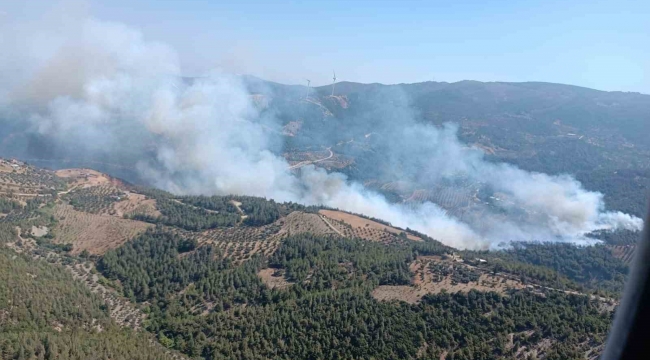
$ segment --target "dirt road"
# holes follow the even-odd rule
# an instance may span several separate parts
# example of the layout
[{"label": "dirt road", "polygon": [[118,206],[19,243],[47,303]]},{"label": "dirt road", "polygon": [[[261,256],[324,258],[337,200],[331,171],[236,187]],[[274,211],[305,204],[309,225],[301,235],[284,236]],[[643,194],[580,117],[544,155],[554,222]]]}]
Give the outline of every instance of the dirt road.
[{"label": "dirt road", "polygon": [[319,216],[330,228],[331,229],[341,236],[344,237],[346,236],[343,234],[332,225],[325,217],[326,216],[319,215]]},{"label": "dirt road", "polygon": [[292,170],[295,169],[311,164],[317,163],[332,158],[334,154],[330,147],[326,149],[331,153],[327,157],[312,161],[304,161],[296,164],[289,167],[288,170]]},{"label": "dirt road", "polygon": [[242,203],[234,200],[231,200],[230,203],[234,205],[239,213],[240,213],[242,221],[248,217],[248,215],[245,215],[245,214],[241,208]]}]

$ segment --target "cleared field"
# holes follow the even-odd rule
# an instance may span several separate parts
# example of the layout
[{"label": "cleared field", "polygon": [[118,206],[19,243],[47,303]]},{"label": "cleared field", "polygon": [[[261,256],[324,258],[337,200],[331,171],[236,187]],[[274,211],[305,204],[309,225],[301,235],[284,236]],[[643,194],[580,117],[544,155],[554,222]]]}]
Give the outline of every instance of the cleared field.
[{"label": "cleared field", "polygon": [[[370,220],[365,218],[340,211],[330,210],[320,210],[319,213],[329,219],[334,220],[331,224],[335,226],[344,236],[357,237],[371,241],[386,242],[395,241],[394,237],[405,231]],[[422,241],[422,239],[414,235],[406,233],[408,240],[417,241]]]},{"label": "cleared field", "polygon": [[311,233],[321,235],[334,235],[337,233],[324,222],[322,218],[317,214],[295,211],[284,218],[279,220],[283,222],[281,233],[284,235],[293,235],[303,233]]},{"label": "cleared field", "polygon": [[125,198],[113,204],[113,208],[115,211],[115,215],[122,218],[124,215],[141,214],[158,217],[163,215],[156,208],[156,199],[147,199],[145,195],[129,192],[124,192]]},{"label": "cleared field", "polygon": [[286,280],[283,275],[277,273],[277,269],[268,268],[260,270],[257,274],[265,285],[270,288],[283,289],[293,284],[293,283]]},{"label": "cleared field", "polygon": [[10,160],[0,159],[0,172],[9,173],[14,171],[14,167],[12,167],[12,164]]},{"label": "cleared field", "polygon": [[213,229],[202,232],[200,239],[204,241],[221,242],[225,241],[232,242],[252,242],[261,241],[274,236],[280,231],[282,224],[279,222],[259,227],[238,226],[240,227],[219,228]]},{"label": "cleared field", "polygon": [[285,237],[305,232],[324,235],[336,233],[316,214],[295,211],[271,224],[259,227],[239,226],[224,228],[218,228],[205,231],[197,235],[185,231],[183,236],[195,236],[199,244],[210,243],[220,249],[225,257],[229,258],[238,263],[248,260],[257,253],[268,257],[276,251]]},{"label": "cleared field", "polygon": [[391,232],[374,228],[367,227],[361,228],[354,228],[346,222],[339,220],[335,220],[321,215],[324,222],[328,224],[338,235],[351,238],[360,238],[368,241],[379,242],[386,244],[400,243],[400,240],[397,235]]},{"label": "cleared field", "polygon": [[35,168],[19,161],[0,159],[0,193],[5,194],[11,193],[24,196],[35,196],[43,194],[48,194],[57,189],[65,188],[65,182],[54,175],[54,173],[48,170]]},{"label": "cleared field", "polygon": [[636,249],[636,245],[619,245],[615,246],[609,246],[610,249],[614,257],[621,259],[624,263],[629,265],[633,258]]},{"label": "cleared field", "polygon": [[56,176],[67,179],[72,187],[85,187],[111,184],[115,186],[123,186],[122,182],[98,171],[90,169],[85,169],[74,168],[70,169],[63,169],[55,171]]},{"label": "cleared field", "polygon": [[[425,294],[438,294],[444,290],[449,293],[462,292],[468,292],[472,289],[480,291],[491,291],[503,293],[510,289],[522,289],[526,287],[519,281],[500,275],[482,273],[470,266],[448,260],[444,260],[436,256],[421,256],[409,265],[413,276],[411,286],[405,285],[398,286],[386,285],[379,286],[372,291],[372,296],[378,300],[383,301],[399,300],[409,303],[417,303]],[[459,273],[470,272],[476,276],[475,281],[459,282]],[[445,272],[440,272],[441,267]]]},{"label": "cleared field", "polygon": [[207,243],[213,244],[223,252],[224,257],[230,258],[236,262],[242,262],[259,253],[266,256],[270,255],[276,250],[280,243],[282,237],[279,233],[281,228],[281,224],[276,223],[260,227],[248,227],[242,226],[227,228],[221,228],[205,231],[199,234],[197,240],[200,244]]},{"label": "cleared field", "polygon": [[47,234],[49,231],[48,227],[44,226],[36,227],[38,226],[32,226],[31,229],[31,235],[35,236],[36,237],[41,237]]},{"label": "cleared field", "polygon": [[85,250],[92,254],[102,254],[109,250],[117,247],[132,238],[145,231],[151,224],[133,220],[128,220],[110,216],[105,216],[87,213],[74,210],[72,206],[65,204],[56,204],[54,211],[54,215],[58,222],[54,230],[56,237],[54,242],[65,244],[71,243],[73,246],[72,254],[77,254]]}]

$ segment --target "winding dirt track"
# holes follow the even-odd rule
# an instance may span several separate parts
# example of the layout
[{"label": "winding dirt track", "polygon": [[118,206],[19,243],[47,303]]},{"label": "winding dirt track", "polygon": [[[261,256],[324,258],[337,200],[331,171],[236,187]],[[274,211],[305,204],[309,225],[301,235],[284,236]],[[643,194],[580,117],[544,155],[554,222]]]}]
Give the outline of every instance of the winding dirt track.
[{"label": "winding dirt track", "polygon": [[291,170],[299,168],[308,165],[320,162],[332,158],[334,154],[330,147],[326,149],[331,153],[327,157],[312,161],[304,161],[289,167],[288,170]]}]

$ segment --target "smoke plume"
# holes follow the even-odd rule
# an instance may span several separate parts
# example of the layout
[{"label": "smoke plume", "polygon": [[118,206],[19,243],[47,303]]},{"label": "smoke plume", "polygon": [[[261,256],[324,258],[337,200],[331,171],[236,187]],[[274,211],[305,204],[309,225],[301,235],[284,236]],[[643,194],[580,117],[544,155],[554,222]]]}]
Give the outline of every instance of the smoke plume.
[{"label": "smoke plume", "polygon": [[390,135],[382,148],[384,160],[395,171],[390,175],[417,184],[433,184],[459,178],[488,187],[495,193],[503,194],[507,200],[486,204],[459,220],[432,202],[418,204],[390,203],[381,195],[339,173],[326,171],[309,165],[294,173],[288,170],[289,165],[279,154],[282,144],[274,114],[255,105],[242,78],[217,71],[192,81],[181,78],[177,57],[173,50],[163,44],[145,41],[140,33],[123,25],[79,17],[39,22],[37,27],[16,23],[1,23],[0,32],[15,34],[12,38],[0,37],[0,52],[6,55],[0,58],[0,116],[7,125],[24,124],[32,132],[52,142],[57,150],[123,158],[137,159],[137,171],[152,185],[180,194],[244,194],[309,204],[322,204],[387,220],[398,226],[412,228],[450,245],[462,248],[483,248],[505,241],[538,240],[587,241],[585,234],[593,230],[610,228],[639,229],[643,221],[627,214],[606,211],[602,194],[585,190],[578,181],[567,175],[554,176],[527,172],[506,164],[495,164],[485,160],[482,153],[459,142],[452,123],[441,128],[418,123],[405,95],[396,87],[377,95],[371,111],[356,118],[359,124],[372,123],[377,132]]}]

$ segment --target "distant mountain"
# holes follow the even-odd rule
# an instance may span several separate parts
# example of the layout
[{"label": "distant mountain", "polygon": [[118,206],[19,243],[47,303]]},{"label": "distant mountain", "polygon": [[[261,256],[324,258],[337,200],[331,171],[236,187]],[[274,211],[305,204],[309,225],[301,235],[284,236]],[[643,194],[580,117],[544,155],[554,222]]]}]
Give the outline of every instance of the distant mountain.
[{"label": "distant mountain", "polygon": [[[538,82],[511,83],[495,82],[461,81],[455,83],[437,82],[391,85],[337,82],[335,94],[347,97],[352,106],[382,89],[398,88],[408,96],[413,107],[424,120],[439,124],[446,122],[458,122],[464,127],[487,128],[498,125],[503,129],[518,134],[528,133],[539,136],[550,136],[565,135],[572,130],[577,134],[599,137],[605,140],[604,146],[626,145],[623,149],[634,147],[649,151],[650,145],[644,135],[650,131],[650,95],[627,92],[607,92],[577,86]],[[302,95],[299,87],[268,83],[277,97]],[[330,95],[331,85],[314,88],[316,97],[324,100]],[[276,91],[282,89],[282,94]]]},{"label": "distant mountain", "polygon": [[[300,130],[290,139],[288,148],[304,148],[316,145],[328,146],[339,141],[349,141],[351,136],[370,133],[378,124],[367,115],[378,117],[387,115],[376,110],[381,104],[404,97],[416,121],[438,125],[450,122],[459,124],[458,134],[461,141],[482,148],[490,160],[512,163],[526,170],[553,174],[568,173],[574,175],[589,189],[604,192],[609,207],[641,216],[645,214],[646,200],[650,194],[650,143],[646,140],[650,131],[650,95],[626,92],[609,92],[568,85],[538,82],[519,83],[464,81],[453,83],[437,82],[391,85],[340,82],[335,85],[335,98],[331,96],[332,85],[314,88],[306,100],[307,88],[303,86],[286,86],[255,79],[250,90],[268,97],[269,111],[273,111],[284,125],[293,121],[305,121]],[[394,122],[401,122],[400,117],[395,117]]]},{"label": "distant mountain", "polygon": [[[243,75],[243,80],[254,98],[254,104],[278,123],[267,127],[284,136],[284,142],[271,149],[279,153],[291,153],[298,150],[321,149],[356,138],[357,143],[368,134],[365,145],[337,149],[342,161],[332,168],[345,173],[356,179],[368,180],[377,164],[382,161],[379,135],[368,135],[376,131],[376,119],[388,116],[378,105],[396,101],[407,103],[414,119],[419,122],[439,125],[449,122],[459,124],[458,135],[461,141],[484,150],[489,160],[509,162],[527,170],[554,174],[567,173],[575,175],[588,189],[604,192],[608,207],[641,216],[645,214],[646,200],[650,194],[650,143],[645,138],[650,131],[650,95],[635,93],[600,91],[576,86],[537,82],[516,83],[465,81],[453,83],[437,82],[391,85],[340,82],[335,85],[335,97],[331,96],[331,85],[312,88],[300,85],[285,85]],[[28,131],[24,122],[3,119],[0,134],[0,155],[26,159],[38,165],[52,167],[91,166],[137,183],[141,182],[134,166],[141,154],[90,154],[71,145],[63,148],[51,140]],[[398,125],[402,120],[398,113],[390,119]],[[287,132],[281,129],[288,125],[291,130]]]}]

